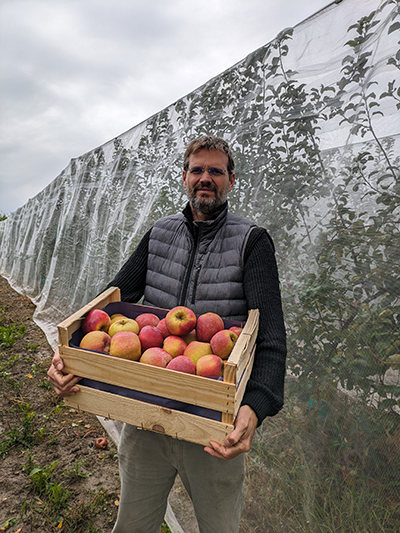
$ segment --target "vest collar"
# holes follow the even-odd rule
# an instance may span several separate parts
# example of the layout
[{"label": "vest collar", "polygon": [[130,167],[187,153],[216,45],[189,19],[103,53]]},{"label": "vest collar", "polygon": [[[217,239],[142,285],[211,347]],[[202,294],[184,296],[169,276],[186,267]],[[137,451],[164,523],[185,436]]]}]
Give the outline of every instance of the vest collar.
[{"label": "vest collar", "polygon": [[189,225],[192,229],[194,227],[192,226],[203,227],[218,225],[219,227],[219,222],[225,220],[228,212],[228,202],[226,201],[225,203],[218,207],[216,211],[213,215],[211,219],[206,221],[194,221],[191,208],[189,201],[182,212],[185,218],[189,223]]}]

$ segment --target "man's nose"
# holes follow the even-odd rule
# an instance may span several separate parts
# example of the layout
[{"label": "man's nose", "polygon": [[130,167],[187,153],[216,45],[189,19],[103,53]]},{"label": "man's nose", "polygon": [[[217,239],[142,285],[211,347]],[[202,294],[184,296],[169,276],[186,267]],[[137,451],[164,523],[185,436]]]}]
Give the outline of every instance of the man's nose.
[{"label": "man's nose", "polygon": [[201,176],[200,180],[203,181],[212,181],[211,177],[207,169],[206,168]]}]

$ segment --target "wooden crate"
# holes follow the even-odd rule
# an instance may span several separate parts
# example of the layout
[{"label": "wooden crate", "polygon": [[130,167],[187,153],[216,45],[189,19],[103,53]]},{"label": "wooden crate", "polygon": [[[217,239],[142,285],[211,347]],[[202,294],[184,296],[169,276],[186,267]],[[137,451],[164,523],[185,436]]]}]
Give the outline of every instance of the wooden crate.
[{"label": "wooden crate", "polygon": [[[210,440],[214,440],[222,444],[227,436],[233,429],[233,423],[243,397],[246,385],[252,369],[258,325],[259,310],[251,310],[242,332],[225,366],[223,380],[216,380],[143,364],[100,353],[78,348],[79,344],[73,345],[73,337],[82,333],[80,328],[83,318],[93,308],[104,309],[111,314],[121,312],[132,318],[143,312],[152,312],[163,318],[169,310],[120,302],[120,289],[112,287],[58,325],[60,354],[64,362],[64,371],[108,385],[108,389],[113,388],[112,392],[97,389],[90,386],[80,385],[80,392],[64,400],[69,406],[111,419],[122,421],[144,429],[166,434],[176,438],[208,446]],[[148,395],[151,401],[145,401],[120,394],[119,389],[126,391]],[[157,398],[174,404],[177,408],[164,407],[161,400],[157,406]],[[203,415],[209,411],[213,414],[211,418]],[[225,321],[226,328],[235,322]],[[188,404],[192,412],[184,411]],[[182,402],[183,410],[179,409]]]}]

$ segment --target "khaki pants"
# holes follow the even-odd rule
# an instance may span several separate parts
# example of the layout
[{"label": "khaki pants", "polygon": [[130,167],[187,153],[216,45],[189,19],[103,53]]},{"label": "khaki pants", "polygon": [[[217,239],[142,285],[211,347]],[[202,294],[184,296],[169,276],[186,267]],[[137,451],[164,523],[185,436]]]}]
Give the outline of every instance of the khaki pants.
[{"label": "khaki pants", "polygon": [[244,496],[244,453],[228,462],[211,456],[204,451],[202,446],[155,433],[138,429],[125,423],[122,433],[119,448],[120,475],[121,481],[121,496],[118,517],[112,533],[159,533],[166,509],[168,495],[174,483],[175,477],[179,474],[192,501],[201,533],[233,533],[238,532]]}]

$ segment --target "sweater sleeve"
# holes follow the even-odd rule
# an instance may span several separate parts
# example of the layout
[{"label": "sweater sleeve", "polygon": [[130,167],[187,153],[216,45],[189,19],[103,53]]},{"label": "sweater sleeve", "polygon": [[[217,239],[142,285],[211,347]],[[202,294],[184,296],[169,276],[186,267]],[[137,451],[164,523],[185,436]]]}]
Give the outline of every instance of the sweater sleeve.
[{"label": "sweater sleeve", "polygon": [[253,368],[247,386],[243,400],[241,405],[249,405],[255,411],[260,425],[266,416],[273,416],[282,408],[284,401],[284,381],[286,369],[286,335],[282,309],[278,273],[275,257],[273,242],[264,228],[255,228],[251,232],[245,248],[244,263],[244,288],[249,309],[259,309],[260,315],[256,350]]},{"label": "sweater sleeve", "polygon": [[149,230],[142,239],[135,250],[110,283],[108,284],[106,288],[113,287],[118,287],[121,291],[121,300],[127,302],[134,303],[138,302],[144,293],[146,279],[147,265],[148,247],[150,234],[151,230]]}]

